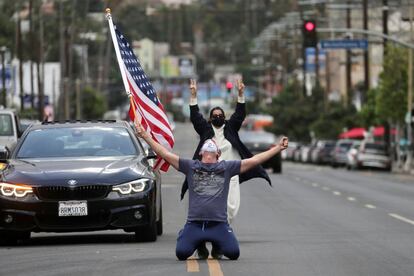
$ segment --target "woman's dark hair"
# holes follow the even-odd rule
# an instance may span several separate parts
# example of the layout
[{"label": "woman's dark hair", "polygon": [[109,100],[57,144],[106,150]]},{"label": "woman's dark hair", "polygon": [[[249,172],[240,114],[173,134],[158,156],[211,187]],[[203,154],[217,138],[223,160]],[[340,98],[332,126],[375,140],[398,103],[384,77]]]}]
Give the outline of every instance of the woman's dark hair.
[{"label": "woman's dark hair", "polygon": [[222,113],[224,117],[225,115],[224,110],[220,107],[217,106],[211,109],[209,118],[211,119],[214,111],[216,110],[220,110]]}]

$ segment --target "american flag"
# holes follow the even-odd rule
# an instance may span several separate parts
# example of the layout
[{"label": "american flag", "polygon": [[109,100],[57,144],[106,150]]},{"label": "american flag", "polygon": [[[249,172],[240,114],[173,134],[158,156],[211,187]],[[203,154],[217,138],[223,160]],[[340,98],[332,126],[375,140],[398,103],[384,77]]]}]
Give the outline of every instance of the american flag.
[{"label": "american flag", "polygon": [[[167,148],[171,150],[174,145],[174,137],[166,114],[164,108],[159,99],[153,87],[132,50],[129,43],[120,31],[119,31],[114,24],[114,28],[121,57],[120,68],[124,70],[129,88],[127,90],[130,94],[130,102],[131,104],[129,114],[131,120],[134,121],[137,117],[144,129],[145,129],[151,134],[153,139]],[[168,171],[169,164],[165,160],[158,158],[155,164],[155,168],[158,168],[163,171]]]}]

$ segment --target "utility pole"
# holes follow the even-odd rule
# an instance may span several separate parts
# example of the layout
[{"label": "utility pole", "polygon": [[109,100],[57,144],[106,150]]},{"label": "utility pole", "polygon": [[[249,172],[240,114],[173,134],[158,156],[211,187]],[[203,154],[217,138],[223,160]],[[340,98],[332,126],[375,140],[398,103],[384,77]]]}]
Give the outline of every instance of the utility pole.
[{"label": "utility pole", "polygon": [[40,6],[39,9],[39,41],[40,39],[39,48],[39,58],[37,63],[38,81],[38,104],[39,116],[39,120],[42,121],[44,120],[43,116],[44,110],[44,36],[43,15],[42,6]]},{"label": "utility pole", "polygon": [[[350,50],[346,50],[346,92],[344,102],[346,107],[347,105],[348,107],[348,102],[350,101],[351,97],[352,81],[351,73],[351,61],[352,63],[351,56],[351,52]],[[351,28],[351,15],[350,2],[349,0],[347,1],[346,20],[346,25],[348,29]],[[346,39],[350,39],[349,35]]]},{"label": "utility pole", "polygon": [[[388,0],[383,0],[382,3],[383,3],[382,12],[382,17],[383,33],[384,35],[388,35]],[[391,132],[390,128],[391,128],[389,121],[385,121],[384,124],[384,139],[388,152],[391,148]],[[385,37],[383,40],[383,62],[385,62],[387,55],[387,43],[388,41]]]},{"label": "utility pole", "polygon": [[0,48],[2,67],[2,104],[4,108],[7,108],[6,87],[6,70],[5,57],[5,53],[7,49],[4,45]]},{"label": "utility pole", "polygon": [[77,78],[75,84],[76,82],[76,119],[79,120],[81,119],[81,83],[80,79]]},{"label": "utility pole", "polygon": [[[370,88],[370,71],[369,50],[369,45],[366,50],[364,52],[364,95],[362,98],[362,102],[364,102],[365,97],[368,92]],[[363,26],[364,30],[368,30],[368,0],[363,0]],[[366,34],[364,38],[368,40],[368,36]]]},{"label": "utility pole", "polygon": [[[404,168],[405,171],[411,171],[412,155],[413,151],[412,150],[412,130],[411,126],[412,114],[411,114],[413,107],[412,100],[413,102],[413,49],[409,48],[408,51],[408,88],[407,107],[409,116],[409,120],[407,122],[407,139],[409,147],[408,149],[406,162]],[[410,5],[409,17],[410,27],[410,42],[414,41],[413,40],[413,30],[412,26],[413,22],[413,9]]]},{"label": "utility pole", "polygon": [[71,114],[70,113],[70,104],[71,100],[70,93],[73,89],[75,84],[73,80],[73,62],[74,58],[73,49],[73,44],[75,35],[76,27],[76,7],[79,0],[72,1],[71,13],[71,17],[69,29],[69,37],[66,46],[66,55],[65,57],[67,61],[66,66],[67,64],[67,77],[69,89],[66,90],[65,99],[65,118],[66,120],[70,119]]},{"label": "utility pole", "polygon": [[69,113],[67,109],[68,105],[66,105],[67,88],[66,85],[66,64],[65,43],[64,18],[62,17],[64,16],[63,11],[63,0],[59,0],[59,43],[60,51],[59,49],[60,57],[60,85],[62,94],[62,98],[63,106],[63,118],[64,116],[66,120],[67,119],[66,115]]},{"label": "utility pole", "polygon": [[[383,3],[382,12],[383,34],[388,35],[388,11],[389,7],[388,6],[388,0],[384,0],[382,1]],[[384,52],[383,56],[385,57],[387,52],[387,42],[388,42],[386,38],[384,38],[383,41],[383,52]]]},{"label": "utility pole", "polygon": [[329,94],[331,90],[331,86],[330,69],[330,64],[329,51],[326,51],[325,54],[325,71],[326,83],[326,87],[324,95],[324,107],[326,111],[328,108],[328,94]]},{"label": "utility pole", "polygon": [[[33,56],[31,52],[30,53],[30,76],[31,102],[31,108],[34,109],[35,107],[34,101],[35,97],[34,90],[34,83],[33,60]],[[34,43],[33,36],[33,0],[29,0],[29,44],[31,47]]]},{"label": "utility pole", "polygon": [[20,92],[19,90],[20,100],[20,108],[22,112],[24,109],[24,99],[23,78],[23,43],[21,31],[21,30],[20,7],[20,5],[18,9],[16,9],[17,13],[17,39],[16,43],[17,51],[17,57],[19,61],[19,71],[18,69],[19,75],[19,86]]},{"label": "utility pole", "polygon": [[[302,96],[305,97],[306,97],[306,72],[307,74],[306,67],[306,48],[304,44],[303,42],[301,47],[302,51],[301,50],[302,56]],[[300,19],[302,23],[304,19],[302,9],[299,9]],[[303,38],[302,36],[302,40],[304,40],[304,36]],[[302,35],[303,36],[303,32]]]}]

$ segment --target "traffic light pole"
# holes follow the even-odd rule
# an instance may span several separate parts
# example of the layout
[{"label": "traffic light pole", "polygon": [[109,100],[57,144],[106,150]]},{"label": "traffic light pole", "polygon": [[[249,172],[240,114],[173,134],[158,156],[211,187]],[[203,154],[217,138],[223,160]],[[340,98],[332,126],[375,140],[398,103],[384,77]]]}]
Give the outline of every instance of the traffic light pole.
[{"label": "traffic light pole", "polygon": [[[412,118],[413,114],[411,114],[412,110],[413,90],[412,92],[413,78],[413,49],[408,49],[409,53],[408,58],[408,86],[407,107],[409,116],[409,120],[407,122],[407,142],[409,146],[408,148],[407,157],[406,161],[404,165],[404,171],[410,171],[411,169],[413,149],[412,129],[411,125],[412,123]],[[413,30],[412,26],[413,14],[413,9],[414,8],[410,7],[409,15],[410,23],[410,42],[414,41],[413,40]]]}]

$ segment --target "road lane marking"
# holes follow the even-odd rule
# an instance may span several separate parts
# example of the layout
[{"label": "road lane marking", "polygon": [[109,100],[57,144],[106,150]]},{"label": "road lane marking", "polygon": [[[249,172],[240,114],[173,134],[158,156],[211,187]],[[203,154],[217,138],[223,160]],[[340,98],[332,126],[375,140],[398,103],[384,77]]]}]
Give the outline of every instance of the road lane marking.
[{"label": "road lane marking", "polygon": [[312,183],[312,186],[315,187],[319,187],[319,184],[317,183]]},{"label": "road lane marking", "polygon": [[208,259],[207,262],[209,269],[210,276],[223,276],[223,272],[222,271],[219,263],[218,260],[214,259]]},{"label": "road lane marking", "polygon": [[199,265],[197,259],[193,257],[191,257],[186,261],[187,263],[187,272],[199,272]]},{"label": "road lane marking", "polygon": [[404,217],[397,214],[391,213],[389,213],[390,216],[402,221],[403,221],[410,224],[414,225],[414,221]]},{"label": "road lane marking", "polygon": [[368,204],[366,204],[365,207],[371,209],[376,209],[376,206]]},{"label": "road lane marking", "polygon": [[357,200],[353,197],[348,197],[347,199],[350,201],[354,201]]},{"label": "road lane marking", "polygon": [[333,191],[333,194],[338,196],[341,195],[341,192],[337,191]]},{"label": "road lane marking", "polygon": [[331,189],[328,187],[323,187],[322,189],[326,191],[329,191]]}]

